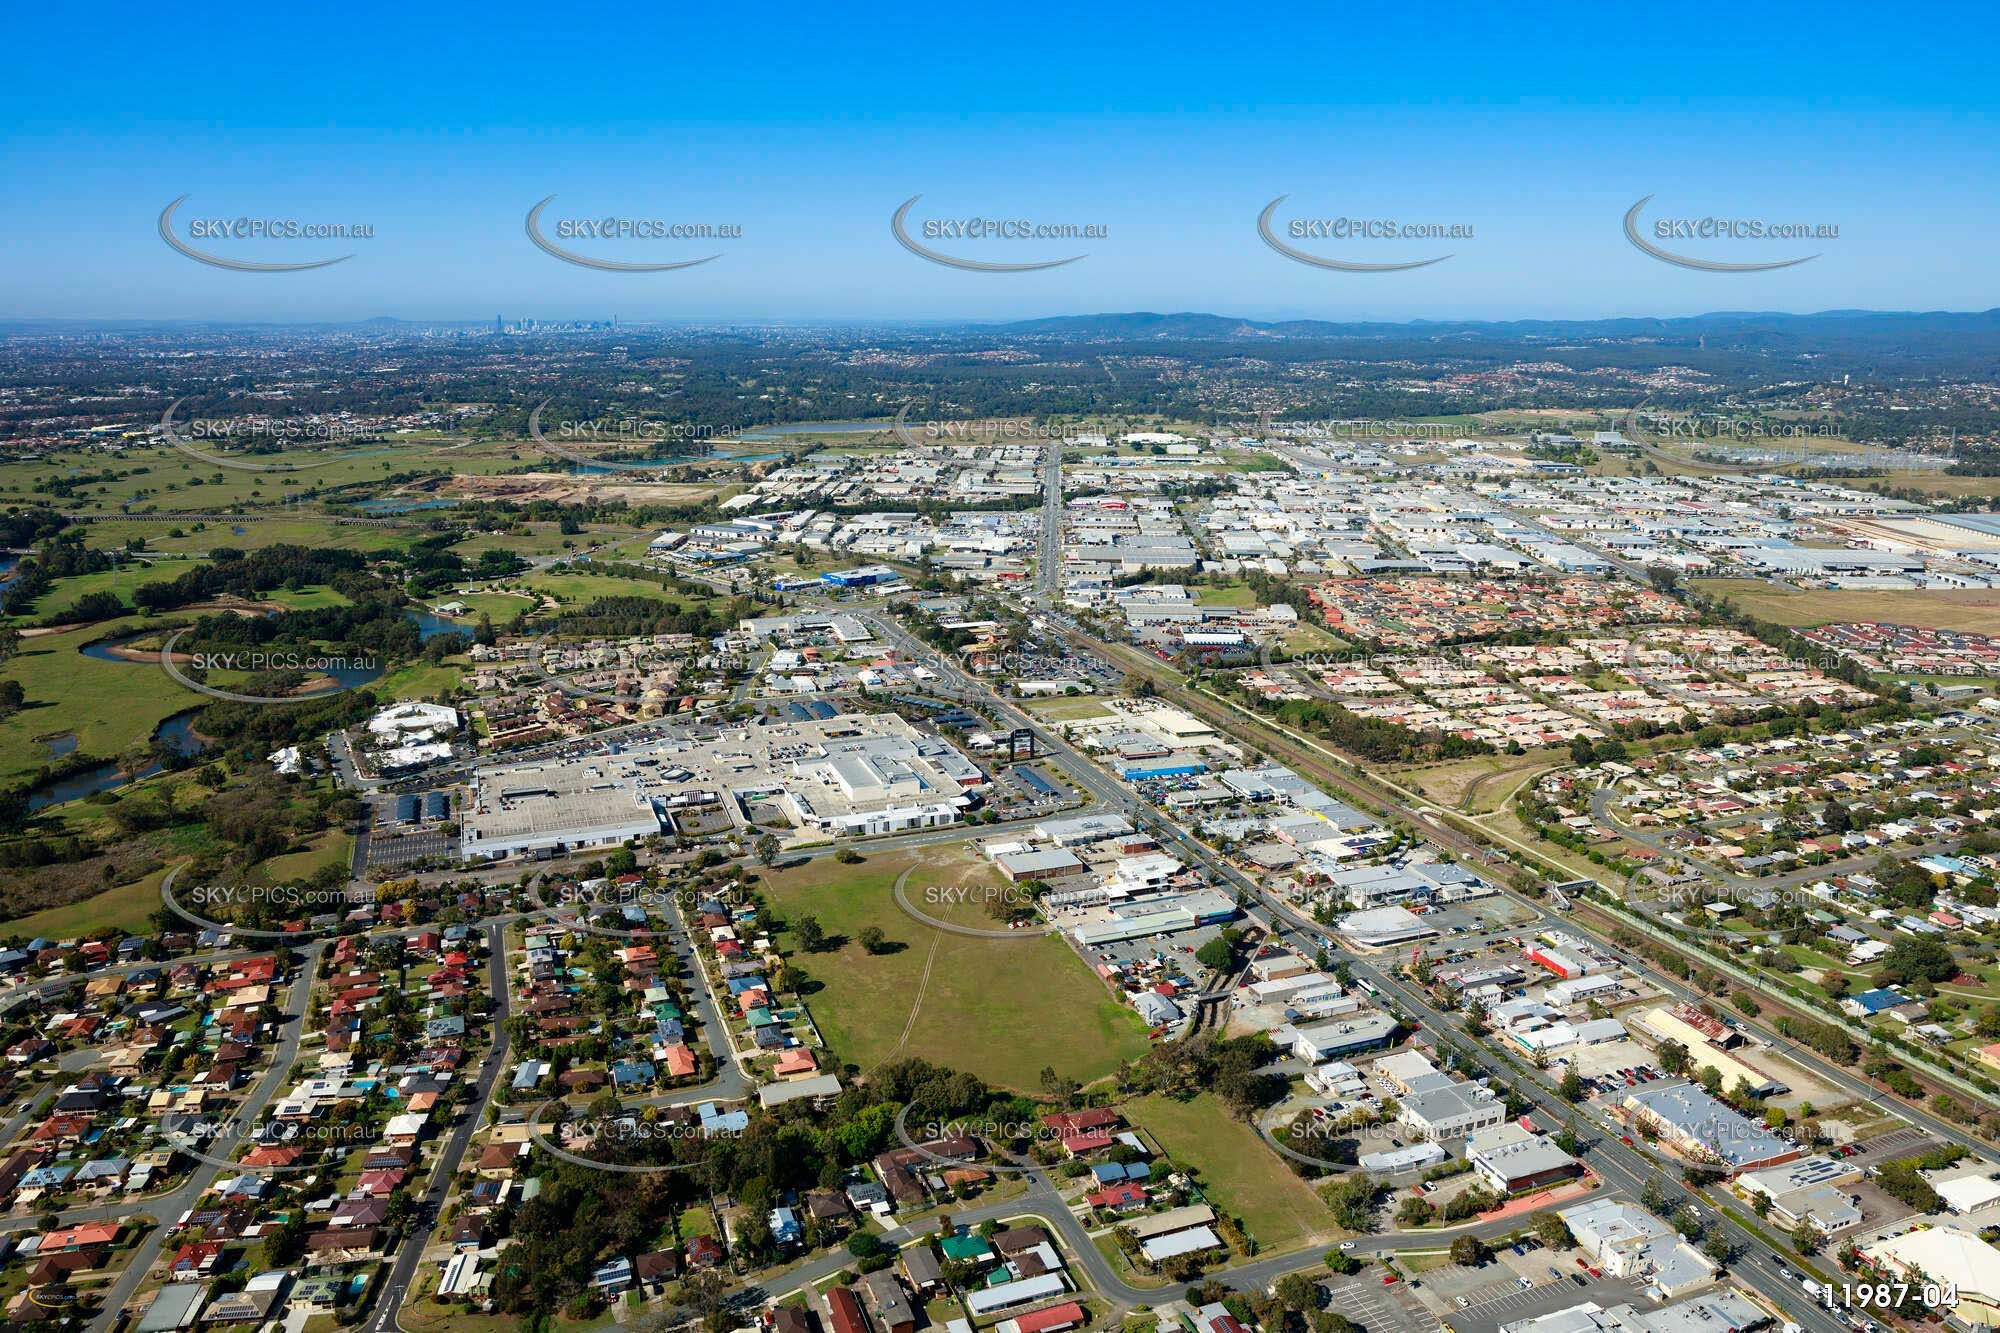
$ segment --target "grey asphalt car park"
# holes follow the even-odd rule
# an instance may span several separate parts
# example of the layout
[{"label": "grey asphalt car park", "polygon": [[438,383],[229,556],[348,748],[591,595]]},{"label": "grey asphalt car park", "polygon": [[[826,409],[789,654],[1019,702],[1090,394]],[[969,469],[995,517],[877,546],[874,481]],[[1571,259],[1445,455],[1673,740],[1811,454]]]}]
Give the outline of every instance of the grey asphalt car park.
[{"label": "grey asphalt car park", "polygon": [[397,836],[389,836],[380,831],[372,832],[368,841],[366,859],[369,866],[400,867],[427,861],[456,861],[458,857],[458,841],[455,835],[444,832],[441,827]]},{"label": "grey asphalt car park", "polygon": [[1567,1274],[1559,1280],[1545,1277],[1530,1289],[1521,1290],[1510,1274],[1501,1280],[1502,1291],[1482,1301],[1477,1294],[1468,1296],[1473,1304],[1445,1315],[1456,1333],[1495,1333],[1501,1325],[1534,1318],[1590,1301],[1604,1308],[1631,1302],[1650,1309],[1653,1303],[1644,1295],[1645,1283],[1633,1280],[1610,1278],[1592,1279],[1580,1270],[1576,1272],[1586,1283],[1581,1289]]},{"label": "grey asphalt car park", "polygon": [[1330,1307],[1371,1333],[1436,1333],[1435,1317],[1418,1307],[1403,1280],[1386,1287],[1381,1284],[1381,1273],[1371,1268],[1351,1278],[1326,1282]]}]

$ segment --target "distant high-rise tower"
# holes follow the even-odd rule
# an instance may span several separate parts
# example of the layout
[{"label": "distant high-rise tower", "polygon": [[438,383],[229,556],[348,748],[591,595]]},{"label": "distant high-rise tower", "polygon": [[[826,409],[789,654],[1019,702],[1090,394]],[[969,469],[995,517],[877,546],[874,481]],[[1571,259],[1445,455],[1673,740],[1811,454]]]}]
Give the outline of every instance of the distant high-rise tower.
[{"label": "distant high-rise tower", "polygon": [[494,333],[499,334],[504,333],[504,321],[502,315],[496,314],[495,320]]}]

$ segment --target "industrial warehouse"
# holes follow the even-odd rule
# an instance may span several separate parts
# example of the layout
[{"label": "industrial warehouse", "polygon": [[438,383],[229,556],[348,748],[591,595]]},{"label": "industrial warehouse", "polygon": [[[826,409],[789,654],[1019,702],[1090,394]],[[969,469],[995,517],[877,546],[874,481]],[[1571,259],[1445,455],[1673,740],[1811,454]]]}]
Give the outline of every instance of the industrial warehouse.
[{"label": "industrial warehouse", "polygon": [[895,714],[842,714],[772,726],[734,728],[707,735],[665,738],[628,750],[485,768],[473,775],[464,807],[463,848],[466,858],[489,858],[616,845],[670,828],[682,832],[719,832],[788,824],[792,842],[952,825],[978,804],[988,779],[979,767],[946,740],[923,733]]}]

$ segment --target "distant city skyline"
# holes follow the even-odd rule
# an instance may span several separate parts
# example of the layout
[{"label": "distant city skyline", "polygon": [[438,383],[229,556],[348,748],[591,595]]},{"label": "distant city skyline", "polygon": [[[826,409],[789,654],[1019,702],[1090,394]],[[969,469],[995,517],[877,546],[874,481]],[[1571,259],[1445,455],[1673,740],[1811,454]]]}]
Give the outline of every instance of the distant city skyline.
[{"label": "distant city skyline", "polygon": [[[285,323],[394,318],[750,322],[991,321],[1113,311],[1210,311],[1257,319],[1402,320],[1683,316],[1721,310],[1982,309],[2000,305],[1985,221],[1996,214],[1995,92],[1985,65],[2000,19],[1972,7],[1902,26],[1852,6],[1731,13],[1727,26],[1565,7],[1437,20],[1404,12],[1226,14],[1172,3],[1049,19],[888,5],[864,18],[782,6],[746,15],[621,10],[603,22],[507,5],[456,15],[358,5],[332,21],[281,11],[188,37],[178,15],[114,10],[86,46],[50,11],[17,12],[0,181],[13,231],[0,257],[0,318],[211,319]],[[1637,200],[1651,196],[1636,226],[1658,248],[1711,263],[1810,261],[1754,274],[1698,271],[1642,253],[1621,226]],[[226,234],[246,218],[373,229],[369,236],[258,241]],[[1804,224],[1802,240],[1703,238],[1699,223],[1712,218]],[[968,219],[1024,220],[1070,233],[1048,239],[968,239],[956,225]],[[1418,225],[1437,240],[1327,234],[1350,218]],[[291,273],[237,272],[175,251],[182,246],[240,263],[340,263]],[[617,230],[694,223],[711,234],[684,239],[593,236],[605,219]],[[1310,261],[1399,265],[1450,256],[1395,272],[1333,272]],[[1024,273],[968,271],[951,263],[1049,264]],[[606,272],[599,263],[690,265],[657,272]]]}]

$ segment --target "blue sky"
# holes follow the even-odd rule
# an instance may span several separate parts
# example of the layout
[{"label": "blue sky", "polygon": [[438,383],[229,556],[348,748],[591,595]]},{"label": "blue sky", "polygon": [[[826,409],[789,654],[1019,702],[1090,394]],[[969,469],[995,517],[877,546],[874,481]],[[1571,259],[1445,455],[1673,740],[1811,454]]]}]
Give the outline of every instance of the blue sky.
[{"label": "blue sky", "polygon": [[[13,235],[0,253],[0,317],[329,319],[542,317],[717,320],[986,319],[1137,309],[1343,319],[1592,317],[1758,310],[1989,308],[2000,303],[1988,222],[1998,214],[1994,7],[1931,6],[1899,25],[1896,11],[1850,6],[1483,8],[1458,15],[1429,6],[1095,6],[1088,12],[954,5],[479,6],[96,10],[85,27],[48,5],[10,11],[8,79],[0,83],[0,187]],[[1661,243],[1709,259],[1821,256],[1789,270],[1747,275],[1691,272],[1644,257],[1623,239],[1621,215],[1650,193],[1648,218],[1718,215],[1838,225],[1838,240]],[[1279,219],[1350,216],[1471,225],[1470,241],[1297,241],[1314,253],[1375,263],[1452,251],[1447,263],[1388,275],[1322,272],[1275,255],[1255,234],[1257,212],[1286,193]],[[1027,274],[970,273],[925,262],[895,244],[887,223],[897,204],[922,193],[914,218],[1000,217],[1104,226],[1102,240],[928,242],[966,257],[1012,263],[1087,251],[1081,263]],[[679,273],[611,274],[560,263],[527,242],[526,210],[554,193],[547,219],[615,216],[740,225],[737,241],[580,241],[571,248],[622,261],[724,256]],[[373,225],[367,241],[198,242],[214,253],[268,262],[356,255],[313,273],[243,274],[192,262],[161,243],[156,216],[185,193],[179,220],[250,215]]]}]

